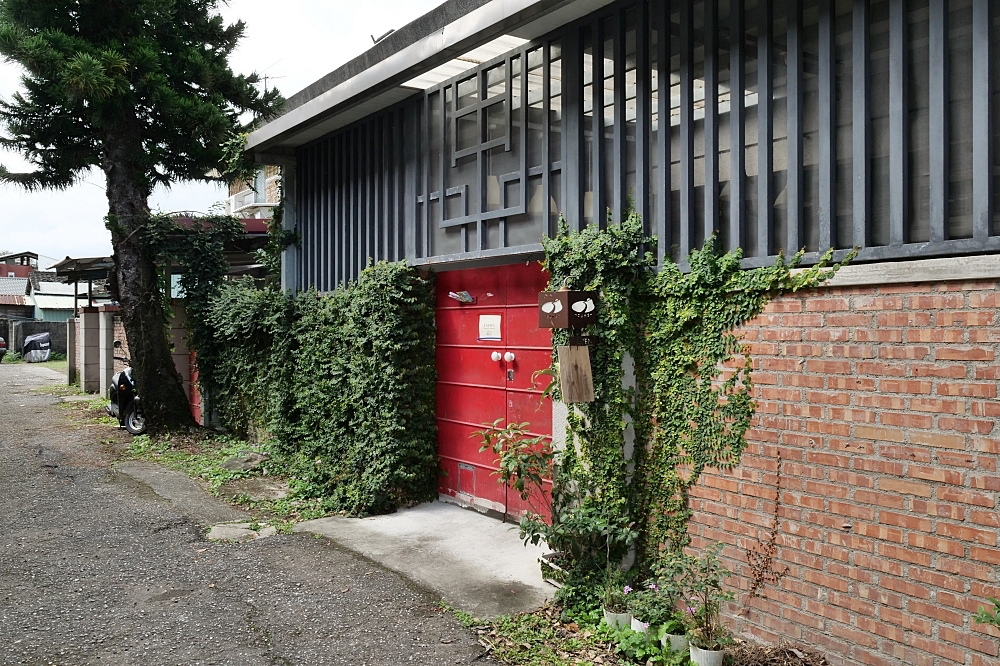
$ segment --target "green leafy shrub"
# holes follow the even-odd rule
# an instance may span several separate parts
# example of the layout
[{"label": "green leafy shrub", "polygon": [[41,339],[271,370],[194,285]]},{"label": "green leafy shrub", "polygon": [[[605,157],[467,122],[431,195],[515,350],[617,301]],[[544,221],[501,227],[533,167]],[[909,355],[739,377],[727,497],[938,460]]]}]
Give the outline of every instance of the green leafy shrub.
[{"label": "green leafy shrub", "polygon": [[325,295],[310,290],[294,298],[269,285],[262,289],[249,279],[223,285],[208,314],[214,333],[212,344],[221,350],[209,369],[199,362],[199,370],[206,373],[203,382],[224,425],[236,431],[266,441],[285,458],[293,490],[298,496],[322,498],[323,509],[361,515],[391,511],[398,507],[436,498],[438,468],[435,414],[435,338],[432,282],[404,265],[381,262],[368,267],[356,281]]}]

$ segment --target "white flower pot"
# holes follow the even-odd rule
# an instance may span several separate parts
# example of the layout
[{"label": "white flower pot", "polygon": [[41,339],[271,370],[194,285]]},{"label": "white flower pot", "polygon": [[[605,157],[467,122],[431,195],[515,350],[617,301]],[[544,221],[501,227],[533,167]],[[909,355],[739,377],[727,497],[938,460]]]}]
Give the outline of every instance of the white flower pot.
[{"label": "white flower pot", "polygon": [[643,633],[647,633],[648,625],[641,620],[634,617],[631,620],[631,628],[634,632]]},{"label": "white flower pot", "polygon": [[632,617],[630,613],[614,613],[610,612],[606,609],[603,609],[605,623],[610,627],[617,630],[627,628],[632,620]]},{"label": "white flower pot", "polygon": [[693,664],[697,666],[723,666],[725,654],[724,650],[704,650],[693,645],[690,645],[690,658]]},{"label": "white flower pot", "polygon": [[671,652],[679,653],[688,650],[689,644],[687,636],[683,634],[666,634],[661,639],[661,645],[666,648],[669,645]]}]

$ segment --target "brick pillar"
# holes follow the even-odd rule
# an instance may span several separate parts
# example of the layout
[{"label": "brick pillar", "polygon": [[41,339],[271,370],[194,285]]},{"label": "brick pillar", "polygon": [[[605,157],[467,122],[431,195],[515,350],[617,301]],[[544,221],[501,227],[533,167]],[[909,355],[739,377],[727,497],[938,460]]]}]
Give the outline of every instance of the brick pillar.
[{"label": "brick pillar", "polygon": [[100,390],[99,329],[99,313],[97,307],[85,307],[80,310],[79,323],[80,367],[80,388],[84,391],[93,393]]},{"label": "brick pillar", "polygon": [[107,397],[111,384],[111,379],[114,373],[114,351],[115,331],[114,319],[119,310],[119,306],[103,305],[99,307],[99,390],[101,395]]},{"label": "brick pillar", "polygon": [[77,319],[70,319],[66,321],[67,331],[67,385],[74,385],[77,375],[77,338],[76,331]]}]

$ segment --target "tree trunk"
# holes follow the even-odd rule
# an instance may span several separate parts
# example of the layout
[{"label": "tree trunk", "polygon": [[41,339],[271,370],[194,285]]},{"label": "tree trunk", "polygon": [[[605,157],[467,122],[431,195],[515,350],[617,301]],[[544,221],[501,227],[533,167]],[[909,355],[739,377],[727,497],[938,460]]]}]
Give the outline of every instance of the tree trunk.
[{"label": "tree trunk", "polygon": [[107,196],[109,204],[109,223],[114,251],[115,277],[114,292],[118,299],[142,407],[149,429],[154,432],[192,426],[193,420],[180,376],[174,365],[166,334],[166,322],[158,286],[158,277],[154,260],[146,246],[145,225],[149,217],[148,199],[151,192],[142,168],[129,157],[135,149],[125,145],[126,139],[107,143],[104,165],[107,182]]}]

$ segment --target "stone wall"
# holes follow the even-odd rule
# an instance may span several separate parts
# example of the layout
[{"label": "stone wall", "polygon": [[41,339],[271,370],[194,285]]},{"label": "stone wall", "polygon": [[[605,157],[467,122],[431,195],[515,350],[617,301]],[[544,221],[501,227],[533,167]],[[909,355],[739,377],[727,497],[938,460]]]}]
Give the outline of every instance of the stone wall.
[{"label": "stone wall", "polygon": [[[758,411],[741,466],[730,473],[706,475],[692,494],[694,545],[723,540],[735,586],[742,588],[730,610],[733,627],[771,642],[784,638],[820,647],[833,665],[872,664],[883,666],[984,666],[997,663],[998,639],[969,617],[990,596],[1000,596],[997,499],[1000,491],[1000,429],[995,428],[1000,409],[997,399],[1000,291],[996,280],[825,289],[778,298],[743,331],[754,357],[753,379]],[[779,455],[781,464],[776,571],[788,570],[777,586],[766,586],[763,599],[746,600],[749,572],[745,548],[769,536],[774,513]]]}]

